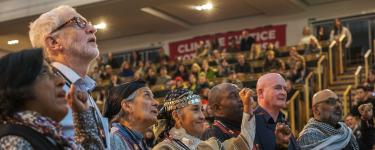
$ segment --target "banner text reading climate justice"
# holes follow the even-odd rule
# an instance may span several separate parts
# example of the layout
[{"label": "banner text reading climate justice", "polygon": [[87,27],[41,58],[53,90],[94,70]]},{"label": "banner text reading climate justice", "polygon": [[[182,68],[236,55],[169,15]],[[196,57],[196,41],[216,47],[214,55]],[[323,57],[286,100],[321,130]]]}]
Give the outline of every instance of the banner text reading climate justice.
[{"label": "banner text reading climate justice", "polygon": [[235,38],[237,46],[239,46],[241,39],[241,34],[243,30],[247,30],[250,36],[252,36],[256,41],[258,43],[265,47],[267,44],[272,43],[277,47],[281,47],[286,45],[286,24],[282,25],[278,25],[266,26],[249,29],[245,29],[236,31],[232,31],[224,33],[219,33],[208,35],[199,36],[193,38],[169,43],[170,57],[172,60],[179,59],[192,59],[195,55],[195,50],[197,49],[199,41],[205,41],[205,43],[212,41],[217,38],[218,43],[219,47],[226,48],[230,39]]}]

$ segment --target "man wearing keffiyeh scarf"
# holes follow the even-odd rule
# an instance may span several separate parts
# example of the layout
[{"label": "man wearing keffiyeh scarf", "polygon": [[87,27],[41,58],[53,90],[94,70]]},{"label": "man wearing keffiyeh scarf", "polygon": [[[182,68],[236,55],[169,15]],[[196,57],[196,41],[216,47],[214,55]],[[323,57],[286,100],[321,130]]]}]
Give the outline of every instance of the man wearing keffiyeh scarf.
[{"label": "man wearing keffiyeh scarf", "polygon": [[345,125],[345,123],[341,122],[342,110],[342,103],[334,92],[328,89],[326,89],[316,93],[313,97],[312,110],[314,117],[310,119],[300,134],[300,136],[297,140],[302,149],[315,150],[339,150],[344,149],[357,150],[359,149],[358,144],[353,134],[351,129]]}]

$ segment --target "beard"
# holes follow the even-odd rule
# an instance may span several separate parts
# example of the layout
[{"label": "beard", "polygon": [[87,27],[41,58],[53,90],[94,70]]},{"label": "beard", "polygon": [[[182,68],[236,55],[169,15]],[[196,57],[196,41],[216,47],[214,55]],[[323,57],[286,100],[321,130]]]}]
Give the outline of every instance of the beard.
[{"label": "beard", "polygon": [[94,47],[88,44],[81,44],[84,42],[80,41],[76,41],[78,42],[72,42],[71,46],[70,44],[70,49],[72,56],[85,60],[89,61],[90,62],[99,56],[99,51],[98,47]]}]

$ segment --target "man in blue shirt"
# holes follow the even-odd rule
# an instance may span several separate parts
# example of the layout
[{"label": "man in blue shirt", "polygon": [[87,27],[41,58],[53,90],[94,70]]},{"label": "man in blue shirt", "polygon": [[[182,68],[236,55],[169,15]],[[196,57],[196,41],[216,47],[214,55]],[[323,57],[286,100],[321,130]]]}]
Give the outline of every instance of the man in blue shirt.
[{"label": "man in blue shirt", "polygon": [[[89,22],[73,8],[69,6],[64,5],[53,9],[39,16],[30,26],[29,36],[33,47],[42,47],[47,58],[55,69],[54,70],[67,80],[63,90],[68,91],[73,83],[78,90],[86,92],[90,92],[96,87],[96,82],[86,75],[91,61],[93,61],[99,54],[99,50],[96,41],[95,33],[97,31],[90,22]],[[94,108],[94,110],[96,125],[102,139],[103,144],[109,147],[109,132],[107,119],[102,116],[95,102],[91,96],[89,96],[87,101],[90,106]],[[60,123],[63,128],[63,135],[69,138],[74,138],[74,133],[72,112],[70,108],[67,115]]]}]

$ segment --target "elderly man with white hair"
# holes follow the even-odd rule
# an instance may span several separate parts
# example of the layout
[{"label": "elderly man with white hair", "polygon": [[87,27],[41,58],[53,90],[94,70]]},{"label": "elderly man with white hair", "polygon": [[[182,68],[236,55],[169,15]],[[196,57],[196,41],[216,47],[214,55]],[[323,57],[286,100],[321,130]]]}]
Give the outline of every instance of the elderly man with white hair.
[{"label": "elderly man with white hair", "polygon": [[313,118],[310,119],[301,132],[300,136],[297,140],[302,150],[342,150],[340,149],[349,150],[355,150],[359,149],[358,144],[353,134],[351,129],[345,125],[345,123],[341,122],[342,112],[342,103],[336,93],[328,89],[326,89],[316,93],[313,97],[312,106]]},{"label": "elderly man with white hair", "polygon": [[[29,36],[33,47],[39,47],[43,48],[47,60],[50,61],[56,72],[66,79],[66,83],[63,90],[68,91],[71,85],[73,85],[81,91],[89,92],[95,89],[96,82],[86,75],[89,67],[90,62],[94,60],[99,54],[99,52],[95,36],[96,30],[90,22],[89,22],[72,7],[63,5],[53,9],[39,16],[35,21],[30,24]],[[107,147],[109,143],[108,128],[108,121],[104,118],[102,116],[92,97],[90,95],[87,101],[91,107],[95,118],[95,124],[85,124],[85,126],[92,126],[92,129],[98,131],[102,141]],[[70,109],[68,114],[60,123],[63,128],[63,135],[69,137],[73,138],[75,134],[80,134],[80,131],[74,131],[72,118],[75,116]]]}]

